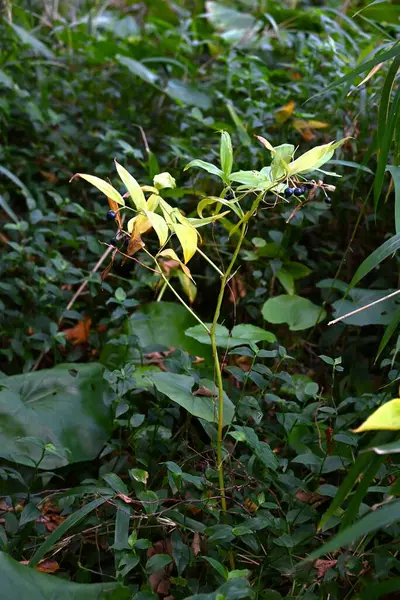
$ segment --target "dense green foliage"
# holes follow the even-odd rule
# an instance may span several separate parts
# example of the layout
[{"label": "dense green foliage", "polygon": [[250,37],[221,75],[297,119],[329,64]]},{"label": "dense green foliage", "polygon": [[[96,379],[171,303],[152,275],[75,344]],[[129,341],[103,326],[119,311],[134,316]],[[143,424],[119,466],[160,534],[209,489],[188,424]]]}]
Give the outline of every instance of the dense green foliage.
[{"label": "dense green foliage", "polygon": [[[396,598],[400,589],[398,546],[400,519],[397,463],[400,450],[398,403],[399,361],[398,250],[400,246],[400,92],[398,87],[400,7],[397,1],[372,2],[239,0],[230,1],[58,2],[0,0],[0,496],[0,580],[7,598],[178,600]],[[75,174],[91,174],[110,182],[120,195],[126,192],[114,168],[113,158],[130,172],[145,190],[176,208],[169,247],[177,254],[157,254],[165,231],[157,220],[134,251],[118,226],[119,207]],[[312,148],[345,139],[326,159],[288,175],[287,164]],[[193,257],[181,227],[198,224],[204,218]],[[214,312],[225,273],[227,282],[220,313]],[[300,194],[284,192],[287,186],[301,186],[305,180],[313,183]],[[328,322],[384,298],[373,305],[330,326]],[[127,199],[122,228],[127,231],[132,206]],[[360,433],[353,431],[374,413]],[[223,388],[218,409],[219,372]]]}]

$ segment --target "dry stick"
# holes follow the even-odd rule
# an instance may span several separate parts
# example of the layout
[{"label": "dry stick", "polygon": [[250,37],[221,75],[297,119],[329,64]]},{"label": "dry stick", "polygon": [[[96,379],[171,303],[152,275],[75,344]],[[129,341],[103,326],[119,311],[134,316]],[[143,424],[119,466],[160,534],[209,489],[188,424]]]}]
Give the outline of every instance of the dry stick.
[{"label": "dry stick", "polygon": [[[114,246],[109,246],[98,261],[91,271],[89,275],[82,283],[68,304],[65,310],[70,310],[77,299],[81,294],[87,286],[90,280],[94,273],[98,271],[98,270],[105,260],[114,249]],[[38,368],[43,358],[47,352],[46,351],[42,351],[32,369],[32,371],[36,371]],[[60,327],[63,317],[61,316],[58,322],[58,327]]]},{"label": "dry stick", "polygon": [[329,322],[327,326],[333,325],[349,317],[359,313],[377,304],[393,297],[400,293],[400,289],[390,294],[371,303],[355,310],[348,313],[336,319]]}]

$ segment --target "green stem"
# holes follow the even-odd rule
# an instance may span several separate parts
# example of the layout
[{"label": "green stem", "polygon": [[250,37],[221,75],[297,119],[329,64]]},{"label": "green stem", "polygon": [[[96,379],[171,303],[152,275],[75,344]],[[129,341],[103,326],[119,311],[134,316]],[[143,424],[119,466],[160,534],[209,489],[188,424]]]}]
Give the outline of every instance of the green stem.
[{"label": "green stem", "polygon": [[165,291],[168,288],[167,283],[164,282],[164,283],[157,297],[156,301],[159,302],[161,301]]},{"label": "green stem", "polygon": [[214,268],[219,274],[222,278],[224,276],[223,272],[219,269],[211,259],[204,253],[202,251],[198,246],[197,248],[197,252]]},{"label": "green stem", "polygon": [[222,453],[223,447],[223,419],[224,415],[223,408],[223,401],[224,397],[223,382],[216,340],[216,330],[223,300],[225,289],[240,250],[242,243],[244,239],[247,227],[247,221],[242,223],[241,233],[231,260],[224,274],[221,279],[221,284],[214,315],[213,321],[210,330],[210,335],[214,365],[218,388],[218,424],[217,447],[217,468],[218,472],[222,511],[226,513],[227,509],[225,491],[223,461]]},{"label": "green stem", "polygon": [[142,250],[153,260],[157,267],[157,273],[163,278],[165,286],[168,286],[181,303],[186,309],[199,323],[210,335],[210,330],[207,326],[196,314],[190,307],[181,297],[166,277],[159,264],[156,258],[149,252],[143,246]]}]

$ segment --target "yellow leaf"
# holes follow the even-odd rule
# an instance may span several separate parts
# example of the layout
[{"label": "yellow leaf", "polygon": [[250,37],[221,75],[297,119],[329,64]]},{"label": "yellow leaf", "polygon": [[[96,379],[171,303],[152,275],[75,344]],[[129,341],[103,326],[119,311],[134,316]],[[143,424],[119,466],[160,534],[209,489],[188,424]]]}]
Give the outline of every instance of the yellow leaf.
[{"label": "yellow leaf", "polygon": [[307,129],[311,128],[314,129],[321,129],[329,127],[329,124],[327,123],[315,120],[294,119],[293,123],[293,127],[298,130]]},{"label": "yellow leaf", "polygon": [[146,202],[143,191],[138,183],[126,169],[115,160],[115,164],[119,175],[124,184],[128,191],[132,200],[136,206],[137,210],[142,210],[146,208]]},{"label": "yellow leaf", "polygon": [[113,186],[107,182],[95,176],[90,175],[86,174],[78,173],[74,177],[78,176],[82,178],[90,183],[107,196],[116,202],[120,205],[125,206],[124,200],[117,190]]},{"label": "yellow leaf", "polygon": [[275,148],[270,144],[270,142],[263,137],[261,136],[255,136],[265,147],[273,153],[275,154],[276,152]]},{"label": "yellow leaf", "polygon": [[129,220],[127,227],[128,232],[131,233],[135,230],[135,233],[140,235],[146,232],[153,226],[145,215],[139,215]]},{"label": "yellow leaf", "polygon": [[188,263],[195,253],[197,249],[197,244],[198,236],[197,232],[195,228],[188,224],[183,224],[177,223],[174,227],[175,232],[181,244],[184,256],[184,262]]},{"label": "yellow leaf", "polygon": [[356,433],[360,433],[365,431],[378,430],[389,430],[393,431],[400,430],[400,398],[396,398],[386,403],[369,416],[357,429],[353,430]]},{"label": "yellow leaf", "polygon": [[154,229],[159,239],[160,245],[161,247],[164,246],[168,238],[169,231],[168,226],[163,217],[159,215],[154,212],[146,210],[145,212],[146,216]]},{"label": "yellow leaf", "polygon": [[287,103],[287,104],[275,111],[276,119],[281,124],[287,121],[291,116],[293,112],[296,105],[296,103],[292,100]]},{"label": "yellow leaf", "polygon": [[313,148],[288,165],[288,174],[293,175],[310,171],[318,168],[331,159],[337,146],[338,148],[348,138],[344,138],[338,142],[333,142]]}]

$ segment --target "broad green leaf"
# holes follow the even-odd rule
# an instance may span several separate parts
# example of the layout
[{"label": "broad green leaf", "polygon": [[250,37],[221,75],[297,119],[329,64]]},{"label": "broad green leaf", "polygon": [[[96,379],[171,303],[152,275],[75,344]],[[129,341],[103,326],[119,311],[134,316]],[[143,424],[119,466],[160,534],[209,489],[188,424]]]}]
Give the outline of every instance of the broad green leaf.
[{"label": "broad green leaf", "polygon": [[146,82],[153,85],[157,81],[158,77],[155,73],[150,70],[141,63],[129,57],[118,54],[115,57],[118,62],[123,65],[127,67],[131,73],[139,77]]},{"label": "broad green leaf", "polygon": [[173,557],[168,554],[156,554],[150,558],[147,562],[145,567],[147,574],[151,574],[161,570],[162,569],[173,561]]},{"label": "broad green leaf", "polygon": [[206,358],[208,362],[211,358],[211,353],[209,349],[192,338],[186,336],[185,331],[197,323],[194,318],[180,303],[166,302],[153,302],[142,306],[127,320],[125,328],[126,333],[137,335],[141,345],[145,350],[151,346],[160,345],[170,348],[171,347],[180,348],[194,356],[198,356]]},{"label": "broad green leaf", "polygon": [[215,559],[211,557],[203,556],[202,558],[208,562],[219,574],[224,580],[228,580],[228,571],[224,565]]},{"label": "broad green leaf", "polygon": [[[273,343],[277,340],[274,334],[259,327],[253,325],[247,324],[238,325],[233,328],[231,332],[224,326],[218,324],[216,328],[216,340],[217,346],[226,348],[231,347],[264,341],[269,343]],[[200,324],[185,331],[186,335],[195,339],[201,343],[211,345],[210,337]],[[207,327],[212,327],[210,322]]]},{"label": "broad green leaf", "polygon": [[345,138],[337,142],[331,142],[327,144],[315,147],[304,154],[288,165],[288,171],[289,175],[293,175],[310,171],[317,169],[327,162],[331,159],[336,149],[345,142],[349,138]]},{"label": "broad green leaf", "polygon": [[84,517],[107,501],[107,498],[98,498],[83,506],[71,514],[50,534],[36,551],[28,564],[32,567],[36,566],[40,561],[53,547],[56,542],[70,529],[78,524]]},{"label": "broad green leaf", "polygon": [[390,525],[397,524],[400,520],[400,501],[396,500],[375,510],[371,511],[357,522],[344,530],[309,555],[306,560],[309,561],[314,560],[326,554],[347,546],[358,541],[361,537],[366,536],[374,532]]},{"label": "broad green leaf", "polygon": [[159,239],[160,247],[164,246],[167,241],[169,233],[168,226],[163,217],[159,215],[154,212],[148,210],[144,210],[145,214],[155,231]]},{"label": "broad green leaf", "polygon": [[47,600],[53,599],[62,600],[129,600],[131,596],[131,591],[120,583],[105,583],[83,584],[75,583],[63,578],[43,573],[20,563],[4,552],[0,552],[0,576],[3,598],[10,600],[14,599]]},{"label": "broad green leaf", "polygon": [[124,206],[125,204],[124,200],[117,190],[109,183],[95,176],[86,174],[78,173],[74,175],[82,178],[90,183],[107,196],[121,205]]},{"label": "broad green leaf", "polygon": [[293,276],[283,267],[282,267],[277,271],[276,276],[279,281],[289,295],[294,295],[295,293],[295,285]]},{"label": "broad green leaf", "polygon": [[176,188],[176,180],[168,172],[164,172],[158,174],[154,176],[153,181],[155,187],[159,190],[169,188],[171,189]]},{"label": "broad green leaf", "polygon": [[201,160],[195,159],[187,164],[184,169],[185,171],[189,169],[190,168],[196,167],[206,171],[212,174],[214,174],[223,179],[224,179],[224,174],[222,170],[211,163]]},{"label": "broad green leaf", "polygon": [[394,212],[395,228],[396,234],[400,234],[400,166],[387,165],[387,169],[390,173],[392,175],[395,192],[395,207]]},{"label": "broad green leaf", "polygon": [[359,267],[353,277],[350,283],[350,287],[354,287],[358,282],[388,257],[396,252],[400,247],[400,233],[387,240],[367,257]]},{"label": "broad green leaf", "polygon": [[9,23],[9,25],[14,31],[17,35],[22,43],[32,49],[34,53],[41,55],[47,59],[52,59],[56,57],[51,50],[41,41],[37,38],[31,33],[27,31],[23,28],[13,23]]},{"label": "broad green leaf", "polygon": [[186,265],[196,252],[197,249],[198,235],[195,228],[190,225],[180,223],[174,225],[174,229],[177,236],[181,244],[184,256],[184,261]]},{"label": "broad green leaf", "polygon": [[381,406],[375,411],[357,428],[353,430],[356,433],[374,430],[385,430],[396,431],[400,429],[400,398],[396,398],[388,402]]},{"label": "broad green leaf", "polygon": [[287,323],[291,331],[300,331],[312,327],[326,318],[326,312],[315,305],[309,300],[296,295],[282,295],[270,299],[265,302],[262,309],[263,316],[268,322],[275,323]]},{"label": "broad green leaf", "polygon": [[[218,423],[218,392],[214,382],[207,379],[200,379],[199,384],[200,388],[205,388],[212,393],[209,395],[197,395],[192,391],[194,387],[195,382],[194,378],[189,376],[166,372],[154,373],[151,378],[157,390],[166,395],[171,400],[184,408],[192,415],[203,419],[209,422]],[[232,420],[234,415],[235,409],[233,404],[224,392],[224,409],[223,420],[224,426],[229,424]]]},{"label": "broad green leaf", "polygon": [[115,160],[115,164],[119,175],[125,186],[130,195],[130,197],[136,207],[138,211],[146,209],[146,201],[142,190],[139,184],[127,170]]},{"label": "broad green leaf", "polygon": [[94,460],[109,437],[112,429],[112,418],[110,408],[105,405],[106,388],[103,379],[103,367],[97,363],[84,364],[72,363],[45,370],[8,377],[1,379],[3,387],[0,391],[0,456],[8,460],[31,466],[33,461],[39,461],[42,452],[39,446],[31,442],[28,438],[38,438],[46,444],[53,444],[61,455],[47,454],[40,465],[40,469],[54,469],[74,462]]},{"label": "broad green leaf", "polygon": [[185,105],[195,106],[203,110],[208,110],[211,106],[211,98],[195,86],[180,80],[170,79],[164,91],[165,93],[176,101]]},{"label": "broad green leaf", "polygon": [[233,152],[231,138],[228,132],[222,131],[221,135],[220,148],[220,156],[221,166],[222,170],[227,177],[232,172],[233,159]]}]

